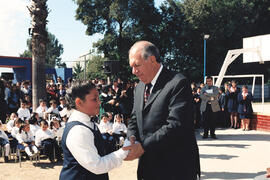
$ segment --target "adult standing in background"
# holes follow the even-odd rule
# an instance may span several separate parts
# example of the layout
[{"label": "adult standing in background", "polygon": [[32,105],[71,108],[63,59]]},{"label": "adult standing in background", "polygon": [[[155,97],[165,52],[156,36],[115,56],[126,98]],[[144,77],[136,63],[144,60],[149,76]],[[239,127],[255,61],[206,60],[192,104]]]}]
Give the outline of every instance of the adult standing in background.
[{"label": "adult standing in background", "polygon": [[203,114],[203,120],[204,130],[203,139],[208,138],[209,129],[210,131],[211,138],[216,139],[217,139],[215,133],[215,129],[217,117],[217,112],[220,111],[220,108],[218,100],[219,92],[219,88],[213,85],[213,80],[211,76],[208,76],[206,79],[206,84],[202,89],[201,94],[200,96],[202,100],[201,105],[201,111]]},{"label": "adult standing in background", "polygon": [[227,92],[226,94],[228,97],[228,101],[227,103],[228,107],[228,111],[230,114],[231,126],[229,127],[233,128],[233,126],[236,130],[238,127],[238,102],[237,97],[238,99],[238,94],[240,93],[240,89],[237,86],[237,84],[235,80],[232,80],[231,83],[231,87],[229,87]]},{"label": "adult standing in background", "polygon": [[[140,81],[136,87],[134,93],[134,105],[132,114],[128,124],[128,136],[133,145],[123,148],[126,150],[131,150],[126,160],[131,160],[139,158],[139,162],[137,174],[139,180],[195,180],[200,174],[200,169],[198,148],[194,132],[194,128],[192,106],[192,95],[189,81],[181,74],[173,72],[165,68],[162,64],[157,47],[153,44],[147,41],[139,41],[132,46],[129,52],[129,63],[132,69],[132,73],[138,77]],[[138,143],[134,144],[135,138]]]}]

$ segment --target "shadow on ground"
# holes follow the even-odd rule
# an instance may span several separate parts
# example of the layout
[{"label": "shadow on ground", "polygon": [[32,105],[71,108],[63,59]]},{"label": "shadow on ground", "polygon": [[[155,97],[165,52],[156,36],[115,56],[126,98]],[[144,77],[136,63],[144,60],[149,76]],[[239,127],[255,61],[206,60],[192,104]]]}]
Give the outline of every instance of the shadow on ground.
[{"label": "shadow on ground", "polygon": [[239,156],[225,155],[227,154],[212,155],[204,154],[200,154],[200,158],[204,158],[217,159],[225,160],[229,160],[233,158],[237,158]]},{"label": "shadow on ground", "polygon": [[62,163],[58,162],[60,163],[56,162],[55,163],[47,162],[38,162],[36,165],[35,163],[33,164],[37,167],[40,167],[42,169],[52,169],[56,166],[62,166]]},{"label": "shadow on ground", "polygon": [[259,175],[265,174],[265,172],[253,173],[243,173],[227,172],[202,172],[201,178],[202,180],[211,179],[223,179],[221,180],[227,179],[231,179],[235,180],[242,179],[252,179]]},{"label": "shadow on ground", "polygon": [[251,145],[239,144],[202,144],[198,146],[203,146],[218,147],[222,147],[237,148],[245,148]]}]

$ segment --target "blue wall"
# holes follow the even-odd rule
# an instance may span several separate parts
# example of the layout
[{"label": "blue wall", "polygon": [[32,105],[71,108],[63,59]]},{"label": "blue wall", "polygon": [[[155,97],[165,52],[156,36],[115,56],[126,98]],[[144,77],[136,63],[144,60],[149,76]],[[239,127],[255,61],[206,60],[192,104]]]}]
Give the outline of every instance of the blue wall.
[{"label": "blue wall", "polygon": [[[32,81],[32,60],[31,58],[11,57],[4,56],[0,56],[0,67],[4,67],[13,68],[14,74],[14,78],[13,83],[15,83],[18,81],[22,82],[20,81],[27,80]],[[68,78],[72,78],[72,68],[56,68],[58,69],[50,68],[46,68],[46,74],[53,74],[53,77],[56,82],[56,80],[57,77],[61,77],[65,82],[66,84]]]}]

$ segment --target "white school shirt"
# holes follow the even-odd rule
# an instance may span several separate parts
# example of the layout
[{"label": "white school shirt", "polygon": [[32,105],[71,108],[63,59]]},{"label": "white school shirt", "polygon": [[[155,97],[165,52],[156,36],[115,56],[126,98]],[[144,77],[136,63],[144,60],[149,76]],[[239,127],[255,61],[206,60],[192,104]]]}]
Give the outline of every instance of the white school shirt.
[{"label": "white school shirt", "polygon": [[46,113],[50,113],[59,114],[59,111],[57,107],[56,108],[50,107],[46,112]]},{"label": "white school shirt", "polygon": [[11,133],[12,137],[16,139],[16,137],[19,131],[19,128],[15,126],[14,126],[11,131]]},{"label": "white school shirt", "polygon": [[29,120],[31,116],[29,109],[26,108],[22,109],[24,108],[19,108],[17,112],[18,114],[18,118],[22,119],[24,122],[24,117],[26,117],[26,120]]},{"label": "white school shirt", "polygon": [[101,120],[100,125],[99,123],[98,127],[101,133],[110,133],[113,129],[112,123],[109,122],[105,123]]},{"label": "white school shirt", "polygon": [[62,127],[60,127],[57,129],[53,127],[52,132],[53,130],[54,136],[57,138],[55,139],[59,141],[63,138],[62,137],[64,131],[64,128]]},{"label": "white school shirt", "polygon": [[[70,130],[67,136],[66,141],[66,145],[69,150],[73,156],[78,162],[82,166],[89,171],[95,174],[102,174],[108,172],[114,168],[119,167],[122,163],[123,159],[127,156],[128,152],[123,150],[122,148],[107,155],[101,157],[98,152],[94,143],[94,136],[91,130],[81,125],[76,125]],[[90,121],[90,117],[86,114],[76,110],[74,110],[69,118],[68,122],[78,121],[93,129],[94,129],[94,123]]]},{"label": "white school shirt", "polygon": [[12,129],[14,126],[14,120],[9,120],[7,124],[6,123],[7,132],[11,133]]},{"label": "white school shirt", "polygon": [[2,138],[8,141],[9,141],[8,138],[8,137],[5,132],[1,129],[0,130],[0,138]]},{"label": "white school shirt", "polygon": [[117,134],[121,134],[121,130],[122,131],[125,133],[127,133],[127,128],[125,124],[124,123],[114,122],[113,127],[113,133]]},{"label": "white school shirt", "polygon": [[22,133],[18,133],[16,137],[19,143],[23,143],[35,141],[34,137],[31,131],[27,132],[23,131],[20,132]]},{"label": "white school shirt", "polygon": [[36,125],[30,124],[30,130],[35,138],[36,134],[36,133],[40,128],[41,130],[40,126]]},{"label": "white school shirt", "polygon": [[[40,118],[41,116],[43,118],[44,117],[44,113],[48,110],[47,106],[43,107],[44,106],[40,106],[36,109],[36,113],[38,113]],[[45,110],[45,111],[44,112],[44,110]]]},{"label": "white school shirt", "polygon": [[41,142],[46,139],[53,139],[55,137],[53,132],[52,131],[48,129],[45,131],[44,131],[41,129],[40,129],[36,132],[35,137],[35,142],[36,146],[41,146]]}]

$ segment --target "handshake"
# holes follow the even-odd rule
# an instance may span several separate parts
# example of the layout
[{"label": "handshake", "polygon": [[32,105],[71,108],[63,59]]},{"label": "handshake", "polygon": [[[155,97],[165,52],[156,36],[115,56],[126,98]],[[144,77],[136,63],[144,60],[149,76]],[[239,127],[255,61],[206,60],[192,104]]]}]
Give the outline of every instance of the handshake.
[{"label": "handshake", "polygon": [[126,157],[124,160],[127,161],[131,161],[138,158],[142,155],[143,155],[144,151],[143,147],[142,147],[141,143],[140,143],[134,139],[129,139],[131,140],[126,139],[123,145],[122,149],[125,151],[126,151],[127,156]]}]

